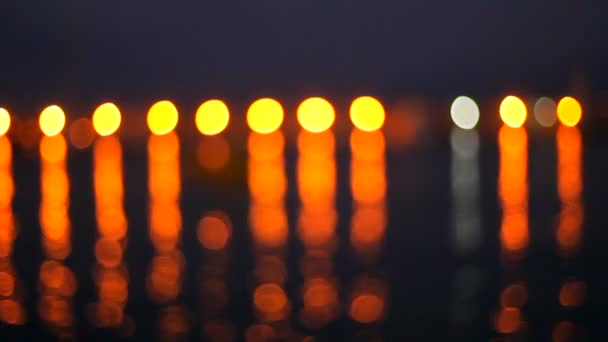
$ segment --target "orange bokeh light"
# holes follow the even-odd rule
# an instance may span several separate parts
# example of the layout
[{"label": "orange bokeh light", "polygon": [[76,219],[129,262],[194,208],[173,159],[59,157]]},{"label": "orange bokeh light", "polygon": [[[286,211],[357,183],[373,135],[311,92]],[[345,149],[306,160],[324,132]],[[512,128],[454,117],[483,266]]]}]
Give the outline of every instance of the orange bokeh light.
[{"label": "orange bokeh light", "polygon": [[147,114],[147,123],[150,130],[154,135],[164,135],[173,131],[178,122],[178,113],[177,109],[173,103],[167,100],[162,100],[152,105]]},{"label": "orange bokeh light", "polygon": [[380,101],[370,96],[361,96],[353,101],[350,107],[350,118],[355,127],[363,131],[369,132],[379,130],[383,126],[385,118],[385,111]]},{"label": "orange bokeh light", "polygon": [[95,138],[95,132],[92,125],[91,121],[87,118],[79,118],[73,122],[70,126],[68,135],[71,143],[75,148],[80,149],[85,149],[89,147],[93,142]]},{"label": "orange bokeh light", "polygon": [[39,124],[42,131],[46,136],[54,136],[59,134],[63,129],[65,125],[66,119],[64,111],[60,107],[56,105],[52,105],[45,108],[41,113],[39,117]]},{"label": "orange bokeh light", "polygon": [[504,98],[500,105],[500,115],[502,120],[507,126],[515,128],[521,127],[526,121],[527,113],[526,105],[524,103],[521,99],[515,96],[510,95]]},{"label": "orange bokeh light", "polygon": [[209,100],[201,104],[197,110],[195,117],[195,124],[200,133],[204,135],[217,135],[226,129],[230,119],[230,114],[228,108],[224,102],[215,98],[214,100]]},{"label": "orange bokeh light", "polygon": [[218,212],[212,212],[201,218],[198,225],[197,236],[202,246],[210,250],[220,250],[225,248],[232,234],[232,230],[230,222],[228,218],[224,213]]},{"label": "orange bokeh light", "polygon": [[225,168],[229,163],[231,155],[229,141],[222,135],[211,136],[205,137],[198,143],[197,154],[198,161],[201,167],[209,171],[219,171]]},{"label": "orange bokeh light", "polygon": [[299,106],[297,110],[297,118],[302,128],[313,133],[319,133],[330,129],[334,122],[335,118],[335,112],[333,106],[325,99],[318,97],[312,97],[303,101]]},{"label": "orange bokeh light", "polygon": [[0,107],[0,136],[2,136],[6,134],[10,127],[11,122],[11,118],[9,112],[5,109]]},{"label": "orange bokeh light", "polygon": [[257,133],[264,134],[272,133],[279,129],[283,121],[284,113],[282,106],[278,101],[270,98],[263,98],[257,100],[250,105],[247,112],[247,123],[251,130]]},{"label": "orange bokeh light", "polygon": [[121,122],[121,115],[120,111],[116,105],[112,103],[104,103],[97,108],[93,113],[92,122],[95,130],[99,135],[104,136],[108,136],[112,134],[117,131],[120,126]]},{"label": "orange bokeh light", "polygon": [[575,98],[569,97],[563,97],[559,102],[557,106],[557,114],[558,118],[563,125],[571,127],[576,126],[580,121],[582,117],[582,108],[579,102]]}]

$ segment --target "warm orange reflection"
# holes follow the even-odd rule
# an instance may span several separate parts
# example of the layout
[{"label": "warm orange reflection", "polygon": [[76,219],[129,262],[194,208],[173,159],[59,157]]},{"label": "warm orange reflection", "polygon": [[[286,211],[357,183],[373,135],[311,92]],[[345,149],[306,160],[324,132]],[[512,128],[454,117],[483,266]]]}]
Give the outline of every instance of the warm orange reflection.
[{"label": "warm orange reflection", "polygon": [[501,291],[500,302],[502,307],[514,307],[521,308],[527,303],[528,297],[528,293],[527,286],[523,283],[514,283],[504,288],[502,292]]},{"label": "warm orange reflection", "polygon": [[253,296],[253,301],[255,309],[260,313],[264,321],[277,321],[285,318],[288,310],[289,301],[288,301],[287,296],[281,286],[271,283],[266,283],[258,286],[255,290]]},{"label": "warm orange reflection", "polygon": [[364,277],[355,282],[352,292],[348,310],[350,318],[360,323],[373,323],[382,319],[387,309],[386,287],[383,281],[376,279]]},{"label": "warm orange reflection", "polygon": [[580,130],[576,127],[568,127],[563,125],[558,128],[556,136],[558,165],[557,166],[558,172],[557,176],[558,188],[558,193],[561,204],[561,208],[556,236],[559,249],[561,254],[566,255],[571,255],[577,252],[582,239],[582,229],[584,214],[584,207],[582,201],[582,189],[583,185],[582,164],[582,136]]},{"label": "warm orange reflection", "polygon": [[354,249],[362,256],[372,259],[378,251],[385,235],[386,223],[385,201],[386,191],[385,159],[384,154],[385,145],[383,133],[379,131],[369,132],[353,129],[350,139],[351,153],[351,191],[354,203],[354,211],[351,221],[351,243]]},{"label": "warm orange reflection", "polygon": [[573,127],[577,125],[581,119],[582,115],[582,108],[579,102],[574,98],[568,96],[561,99],[557,105],[557,114],[558,118],[562,124],[566,126]]},{"label": "warm orange reflection", "polygon": [[99,237],[95,245],[95,255],[97,263],[95,271],[95,280],[98,291],[98,301],[92,305],[91,314],[94,325],[98,327],[115,327],[121,325],[124,319],[124,309],[128,295],[128,279],[123,261],[124,247],[126,243],[127,221],[123,206],[124,187],[123,178],[122,150],[120,141],[114,136],[103,136],[94,144],[94,185],[96,205],[96,215]]},{"label": "warm orange reflection", "polygon": [[498,140],[500,156],[500,164],[498,184],[499,190],[499,196],[503,211],[500,233],[501,246],[506,257],[517,259],[523,255],[529,243],[528,218],[528,204],[527,159],[528,155],[527,144],[527,134],[524,128],[513,128],[505,125],[500,128]]},{"label": "warm orange reflection", "polygon": [[197,233],[198,239],[202,246],[210,250],[221,250],[226,246],[231,236],[232,232],[231,224],[227,215],[221,212],[210,212],[199,221]]},{"label": "warm orange reflection", "polygon": [[504,334],[508,334],[513,333],[519,329],[522,323],[521,312],[519,308],[511,307],[507,307],[502,309],[496,314],[495,321],[495,329],[500,333]]},{"label": "warm orange reflection", "polygon": [[231,156],[230,145],[227,139],[222,135],[215,135],[213,136],[206,136],[201,139],[198,145],[197,154],[198,161],[201,167],[209,171],[215,172],[223,170],[229,163]]},{"label": "warm orange reflection", "polygon": [[581,281],[576,281],[572,280],[564,283],[561,288],[559,294],[559,301],[560,305],[567,307],[572,307],[579,306],[583,305],[586,299],[587,291],[587,287],[585,283]]},{"label": "warm orange reflection", "polygon": [[[181,188],[180,177],[180,144],[176,133],[171,132],[164,135],[153,135],[148,138],[148,177],[149,199],[149,234],[156,252],[149,267],[146,286],[148,294],[153,301],[164,305],[175,302],[181,292],[185,267],[185,259],[179,248],[181,237],[181,213],[179,205],[179,200]],[[184,309],[178,304],[162,308],[159,325],[161,335],[172,340],[177,335],[185,334],[189,328]]]},{"label": "warm orange reflection", "polygon": [[92,125],[91,121],[87,118],[79,118],[73,122],[70,126],[69,133],[69,139],[71,143],[75,148],[80,149],[85,149],[89,147],[93,142],[95,138],[95,132]]},{"label": "warm orange reflection", "polygon": [[339,305],[338,291],[333,281],[325,277],[314,277],[305,281],[302,291],[303,308],[300,314],[300,319],[305,326],[312,329],[319,329],[328,323],[338,315]]}]

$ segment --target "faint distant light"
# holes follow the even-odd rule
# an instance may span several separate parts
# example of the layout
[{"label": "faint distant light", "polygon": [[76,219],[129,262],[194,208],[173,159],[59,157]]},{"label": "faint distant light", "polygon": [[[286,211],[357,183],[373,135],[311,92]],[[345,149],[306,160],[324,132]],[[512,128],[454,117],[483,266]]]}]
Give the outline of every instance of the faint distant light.
[{"label": "faint distant light", "polygon": [[271,133],[280,128],[284,118],[284,112],[280,103],[274,99],[268,98],[263,98],[257,100],[250,105],[247,114],[247,122],[250,129],[257,133],[266,134]]},{"label": "faint distant light", "polygon": [[5,109],[0,107],[0,136],[2,136],[7,133],[8,130],[10,126],[11,121],[9,112]]},{"label": "faint distant light", "polygon": [[149,110],[147,116],[147,123],[150,130],[154,135],[164,135],[170,133],[176,127],[178,120],[178,111],[174,104],[167,100],[156,102]]},{"label": "faint distant light", "polygon": [[220,250],[224,248],[230,239],[231,233],[231,225],[227,216],[220,212],[216,212],[208,214],[199,221],[197,235],[202,246],[210,250]]},{"label": "faint distant light", "polygon": [[383,126],[385,118],[385,111],[381,103],[375,98],[368,96],[362,96],[353,101],[350,108],[350,117],[355,127],[363,131],[369,132],[378,130]]},{"label": "faint distant light", "polygon": [[467,131],[455,128],[451,132],[450,137],[450,141],[452,149],[459,157],[466,158],[470,158],[478,154],[479,148],[479,135],[474,131]]},{"label": "faint distant light", "polygon": [[568,281],[563,284],[560,290],[559,301],[562,306],[569,307],[573,307],[582,305],[585,301],[587,292],[587,287],[585,283],[580,281]]},{"label": "faint distant light", "polygon": [[46,136],[54,136],[58,134],[63,130],[66,120],[65,115],[63,111],[58,105],[52,105],[45,108],[41,113],[39,119],[39,124],[42,131]]},{"label": "faint distant light", "polygon": [[71,143],[75,148],[80,149],[84,149],[89,147],[93,142],[95,138],[95,132],[92,125],[91,121],[87,118],[81,118],[76,120],[70,125],[69,134],[69,139]]},{"label": "faint distant light", "polygon": [[521,283],[511,284],[502,291],[500,299],[501,305],[503,307],[515,307],[520,308],[524,306],[527,302],[528,298],[528,293],[527,288],[524,284]]},{"label": "faint distant light", "polygon": [[197,149],[197,156],[200,166],[205,169],[213,172],[222,170],[228,165],[231,155],[230,146],[227,139],[221,135],[206,137],[202,140],[200,142]]},{"label": "faint distant light", "polygon": [[107,136],[113,134],[119,127],[121,123],[121,115],[120,111],[116,105],[112,103],[104,103],[97,108],[94,113],[92,119],[95,130],[99,135],[103,136]]},{"label": "faint distant light", "polygon": [[254,303],[256,308],[263,313],[274,316],[286,310],[288,302],[287,297],[283,289],[279,285],[271,283],[263,284],[257,287],[254,292]]},{"label": "faint distant light", "polygon": [[496,316],[495,323],[495,330],[501,333],[506,334],[512,333],[518,330],[521,324],[522,319],[521,315],[521,311],[517,308],[511,307],[507,307],[498,312]]},{"label": "faint distant light", "polygon": [[557,119],[557,106],[554,100],[550,98],[546,97],[540,97],[536,102],[534,106],[534,115],[536,120],[541,126],[546,127],[550,127],[554,125]]},{"label": "faint distant light", "polygon": [[453,102],[450,110],[452,119],[455,124],[459,127],[465,129],[471,129],[475,127],[479,121],[480,113],[478,106],[474,100],[469,97],[465,96],[458,96]]},{"label": "faint distant light", "polygon": [[318,97],[313,97],[305,100],[300,104],[297,110],[297,118],[302,128],[313,133],[319,133],[328,130],[333,125],[335,118],[335,111],[331,104],[325,99]]},{"label": "faint distant light", "polygon": [[575,99],[571,97],[563,97],[559,102],[557,106],[557,114],[560,121],[564,125],[572,127],[578,124],[582,116],[582,108],[579,102]]},{"label": "faint distant light", "polygon": [[363,323],[371,323],[377,321],[381,318],[384,311],[384,302],[382,298],[375,294],[361,294],[354,298],[350,306],[349,314],[352,319],[358,322]]},{"label": "faint distant light", "polygon": [[525,105],[523,101],[519,98],[515,96],[506,96],[500,105],[500,115],[503,122],[508,126],[515,128],[521,127],[524,123],[526,119],[527,115],[527,110]]},{"label": "faint distant light", "polygon": [[213,100],[209,100],[200,105],[196,113],[195,119],[195,123],[199,131],[200,132],[205,135],[215,135],[221,133],[228,125],[230,116],[228,108],[224,102],[220,100],[215,99]]}]

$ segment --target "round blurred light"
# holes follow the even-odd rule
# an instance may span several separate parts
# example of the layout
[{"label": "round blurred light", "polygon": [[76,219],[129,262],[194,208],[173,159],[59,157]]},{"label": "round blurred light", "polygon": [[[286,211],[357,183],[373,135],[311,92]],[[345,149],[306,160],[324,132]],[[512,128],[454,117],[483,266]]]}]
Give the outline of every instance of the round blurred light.
[{"label": "round blurred light", "polygon": [[167,100],[163,100],[156,103],[149,109],[147,117],[147,123],[150,130],[154,135],[164,135],[169,133],[176,127],[178,120],[178,112],[174,104]]},{"label": "round blurred light", "polygon": [[480,114],[479,108],[474,100],[466,96],[458,96],[453,102],[450,110],[452,119],[455,124],[459,127],[465,129],[470,129],[474,128],[477,124],[479,120]]},{"label": "round blurred light", "polygon": [[8,130],[10,126],[11,121],[9,112],[5,109],[0,107],[0,136],[5,135]]},{"label": "round blurred light", "polygon": [[383,125],[385,118],[385,111],[381,103],[375,98],[368,96],[362,96],[353,101],[350,108],[350,116],[354,126],[363,131],[371,132],[380,129]]},{"label": "round blurred light", "polygon": [[557,107],[555,101],[550,98],[546,97],[540,97],[536,102],[534,106],[534,115],[536,120],[541,126],[545,127],[549,127],[553,126],[557,119],[556,112],[557,114],[556,107]]},{"label": "round blurred light", "polygon": [[63,111],[58,105],[52,105],[45,108],[41,113],[39,119],[39,124],[42,131],[46,136],[54,136],[58,134],[63,130],[66,120],[65,115]]},{"label": "round blurred light", "polygon": [[252,103],[249,108],[247,114],[247,122],[250,128],[256,133],[267,134],[276,131],[282,124],[284,116],[283,108],[279,102],[270,98],[262,98]]},{"label": "round blurred light", "polygon": [[582,109],[580,103],[575,99],[571,97],[563,97],[559,102],[557,106],[557,114],[560,121],[564,125],[572,127],[578,124],[582,116]]},{"label": "round blurred light", "polygon": [[515,128],[521,127],[524,123],[526,119],[527,115],[527,110],[525,105],[523,101],[519,98],[515,96],[506,96],[500,105],[500,115],[504,123],[508,126]]},{"label": "round blurred light", "polygon": [[90,120],[87,118],[79,118],[73,122],[70,126],[69,132],[68,136],[71,143],[75,148],[80,149],[84,149],[88,147],[92,144],[95,139],[95,132],[92,125]]},{"label": "round blurred light", "polygon": [[215,99],[213,100],[209,100],[200,105],[196,113],[195,120],[195,124],[200,132],[205,135],[215,135],[221,133],[227,126],[229,122],[229,111],[225,103],[220,100]]},{"label": "round blurred light", "polygon": [[318,97],[314,97],[304,100],[297,109],[297,118],[302,128],[313,133],[319,133],[328,130],[333,125],[335,118],[335,113],[331,104],[325,99]]},{"label": "round blurred light", "polygon": [[104,103],[97,108],[94,113],[92,119],[94,128],[97,133],[102,136],[108,136],[116,132],[119,127],[121,123],[121,114],[118,108],[115,104],[111,103]]}]

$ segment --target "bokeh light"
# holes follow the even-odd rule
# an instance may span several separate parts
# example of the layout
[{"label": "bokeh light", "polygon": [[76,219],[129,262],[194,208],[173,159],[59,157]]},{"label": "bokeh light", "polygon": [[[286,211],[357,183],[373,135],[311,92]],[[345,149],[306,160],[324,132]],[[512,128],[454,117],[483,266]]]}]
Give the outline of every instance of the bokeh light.
[{"label": "bokeh light", "polygon": [[215,136],[207,136],[202,138],[197,147],[197,158],[200,166],[204,169],[211,172],[217,172],[222,170],[230,163],[231,153],[230,145],[227,139],[222,135],[217,135]]},{"label": "bokeh light", "polygon": [[70,126],[68,134],[70,142],[75,148],[80,149],[86,149],[92,144],[95,139],[95,132],[92,125],[91,121],[87,118],[79,118],[73,122]]},{"label": "bokeh light", "polygon": [[39,117],[39,124],[42,131],[46,136],[54,136],[58,134],[63,130],[66,120],[65,115],[63,111],[58,105],[52,105],[45,108],[41,113]]},{"label": "bokeh light", "polygon": [[363,131],[369,132],[378,130],[383,126],[385,118],[385,110],[379,100],[369,96],[361,96],[353,101],[350,108],[350,118],[355,127]]},{"label": "bokeh light", "polygon": [[557,114],[559,119],[562,124],[571,127],[576,126],[579,122],[582,116],[582,108],[579,102],[575,99],[571,97],[563,97],[559,102],[557,106]]},{"label": "bokeh light", "polygon": [[469,97],[465,96],[458,96],[452,103],[450,111],[451,113],[451,117],[455,125],[461,128],[466,129],[471,129],[475,127],[479,121],[480,113],[478,106],[474,100]]},{"label": "bokeh light", "polygon": [[150,130],[154,135],[164,135],[170,133],[176,127],[178,120],[178,111],[174,104],[167,100],[163,100],[154,104],[149,110],[147,116],[147,123]]},{"label": "bokeh light", "polygon": [[92,120],[95,130],[99,135],[103,136],[107,136],[112,134],[117,131],[121,123],[121,115],[120,111],[116,105],[112,103],[104,103],[97,108],[93,114]]},{"label": "bokeh light", "polygon": [[9,112],[5,109],[0,107],[0,136],[1,136],[7,133],[7,132],[10,127],[11,120]]},{"label": "bokeh light", "polygon": [[228,108],[224,102],[217,99],[209,100],[200,105],[196,112],[195,123],[200,133],[204,135],[215,135],[220,133],[225,130],[229,122],[229,118],[230,116]]},{"label": "bokeh light", "polygon": [[546,97],[540,97],[536,102],[534,106],[534,115],[536,120],[541,126],[546,127],[550,127],[554,125],[557,119],[557,106],[554,100],[550,98]]},{"label": "bokeh light", "polygon": [[313,133],[319,133],[328,130],[333,125],[335,118],[335,111],[331,104],[325,99],[318,97],[312,97],[303,101],[299,106],[297,110],[297,118],[302,128]]},{"label": "bokeh light", "polygon": [[283,121],[284,113],[282,106],[278,101],[270,98],[263,98],[257,100],[251,104],[247,112],[247,122],[250,129],[257,133],[266,134],[271,133],[279,129]]},{"label": "bokeh light", "polygon": [[220,212],[213,212],[207,214],[199,221],[197,233],[199,241],[204,248],[211,250],[220,250],[224,248],[228,242],[230,238],[232,230],[228,216]]},{"label": "bokeh light", "polygon": [[519,98],[511,95],[504,98],[500,105],[500,110],[499,110],[502,121],[508,126],[515,128],[521,127],[524,123],[526,119],[527,115],[527,111],[526,106],[523,101]]}]

